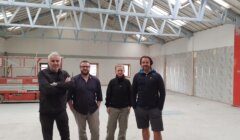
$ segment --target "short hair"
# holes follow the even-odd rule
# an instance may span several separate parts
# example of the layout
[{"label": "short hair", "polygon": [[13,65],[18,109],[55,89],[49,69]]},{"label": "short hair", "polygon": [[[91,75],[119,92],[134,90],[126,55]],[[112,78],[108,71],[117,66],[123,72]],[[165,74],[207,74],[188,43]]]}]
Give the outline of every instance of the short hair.
[{"label": "short hair", "polygon": [[154,64],[153,63],[153,61],[151,57],[147,56],[142,56],[140,59],[140,64],[141,66],[142,59],[145,58],[149,59],[150,61],[150,65]]},{"label": "short hair", "polygon": [[84,60],[80,62],[80,66],[82,63],[89,63],[90,65],[90,62],[86,60]]},{"label": "short hair", "polygon": [[51,57],[55,56],[59,56],[61,58],[60,54],[57,52],[51,52],[48,56],[48,62],[51,58]]},{"label": "short hair", "polygon": [[117,67],[122,67],[124,71],[124,65],[122,64],[117,64],[116,66],[115,64],[115,69],[116,71]]}]

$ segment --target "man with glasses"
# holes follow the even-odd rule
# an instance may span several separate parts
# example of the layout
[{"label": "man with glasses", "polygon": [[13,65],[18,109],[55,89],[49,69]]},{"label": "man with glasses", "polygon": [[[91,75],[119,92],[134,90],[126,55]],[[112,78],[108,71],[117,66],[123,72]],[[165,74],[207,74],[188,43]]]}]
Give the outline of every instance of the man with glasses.
[{"label": "man with glasses", "polygon": [[100,82],[98,78],[89,74],[90,68],[90,63],[85,60],[80,62],[80,69],[81,73],[72,78],[73,86],[73,87],[69,92],[69,100],[68,102],[69,106],[73,113],[75,117],[76,122],[78,126],[79,138],[79,140],[87,140],[86,129],[86,122],[88,122],[88,125],[90,130],[91,136],[91,140],[99,140],[99,109],[102,99],[102,94]]},{"label": "man with glasses", "polygon": [[48,68],[46,69],[41,70],[38,75],[39,88],[40,92],[40,120],[42,129],[43,139],[46,140],[52,140],[53,132],[53,125],[55,120],[61,137],[61,140],[70,140],[69,127],[68,122],[68,118],[66,110],[67,96],[67,89],[70,88],[71,83],[70,80],[69,74],[65,71],[60,69],[61,63],[61,56],[56,52],[52,52],[48,57]]}]

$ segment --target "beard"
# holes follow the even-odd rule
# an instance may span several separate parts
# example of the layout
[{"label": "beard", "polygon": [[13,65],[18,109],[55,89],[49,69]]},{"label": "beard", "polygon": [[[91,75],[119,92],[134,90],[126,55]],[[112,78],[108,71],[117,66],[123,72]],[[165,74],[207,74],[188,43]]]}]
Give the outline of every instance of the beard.
[{"label": "beard", "polygon": [[81,74],[86,76],[87,74],[88,76],[89,72],[88,70],[83,70],[82,69]]}]

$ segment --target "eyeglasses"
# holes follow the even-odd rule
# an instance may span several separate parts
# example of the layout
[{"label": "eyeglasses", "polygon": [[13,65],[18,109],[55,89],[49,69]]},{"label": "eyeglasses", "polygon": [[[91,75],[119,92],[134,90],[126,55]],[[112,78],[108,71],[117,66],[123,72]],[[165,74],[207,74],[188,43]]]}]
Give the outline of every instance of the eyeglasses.
[{"label": "eyeglasses", "polygon": [[89,68],[91,66],[79,66],[82,68]]}]

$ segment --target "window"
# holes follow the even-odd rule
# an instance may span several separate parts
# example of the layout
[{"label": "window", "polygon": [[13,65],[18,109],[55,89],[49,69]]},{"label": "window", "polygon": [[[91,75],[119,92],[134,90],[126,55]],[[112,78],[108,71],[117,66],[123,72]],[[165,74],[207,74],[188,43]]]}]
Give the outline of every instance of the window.
[{"label": "window", "polygon": [[90,74],[94,76],[98,76],[98,64],[96,63],[90,63]]},{"label": "window", "polygon": [[130,77],[130,64],[123,64],[124,68],[124,74],[126,77]]},{"label": "window", "polygon": [[48,68],[48,64],[46,63],[40,63],[40,70],[42,70]]}]

